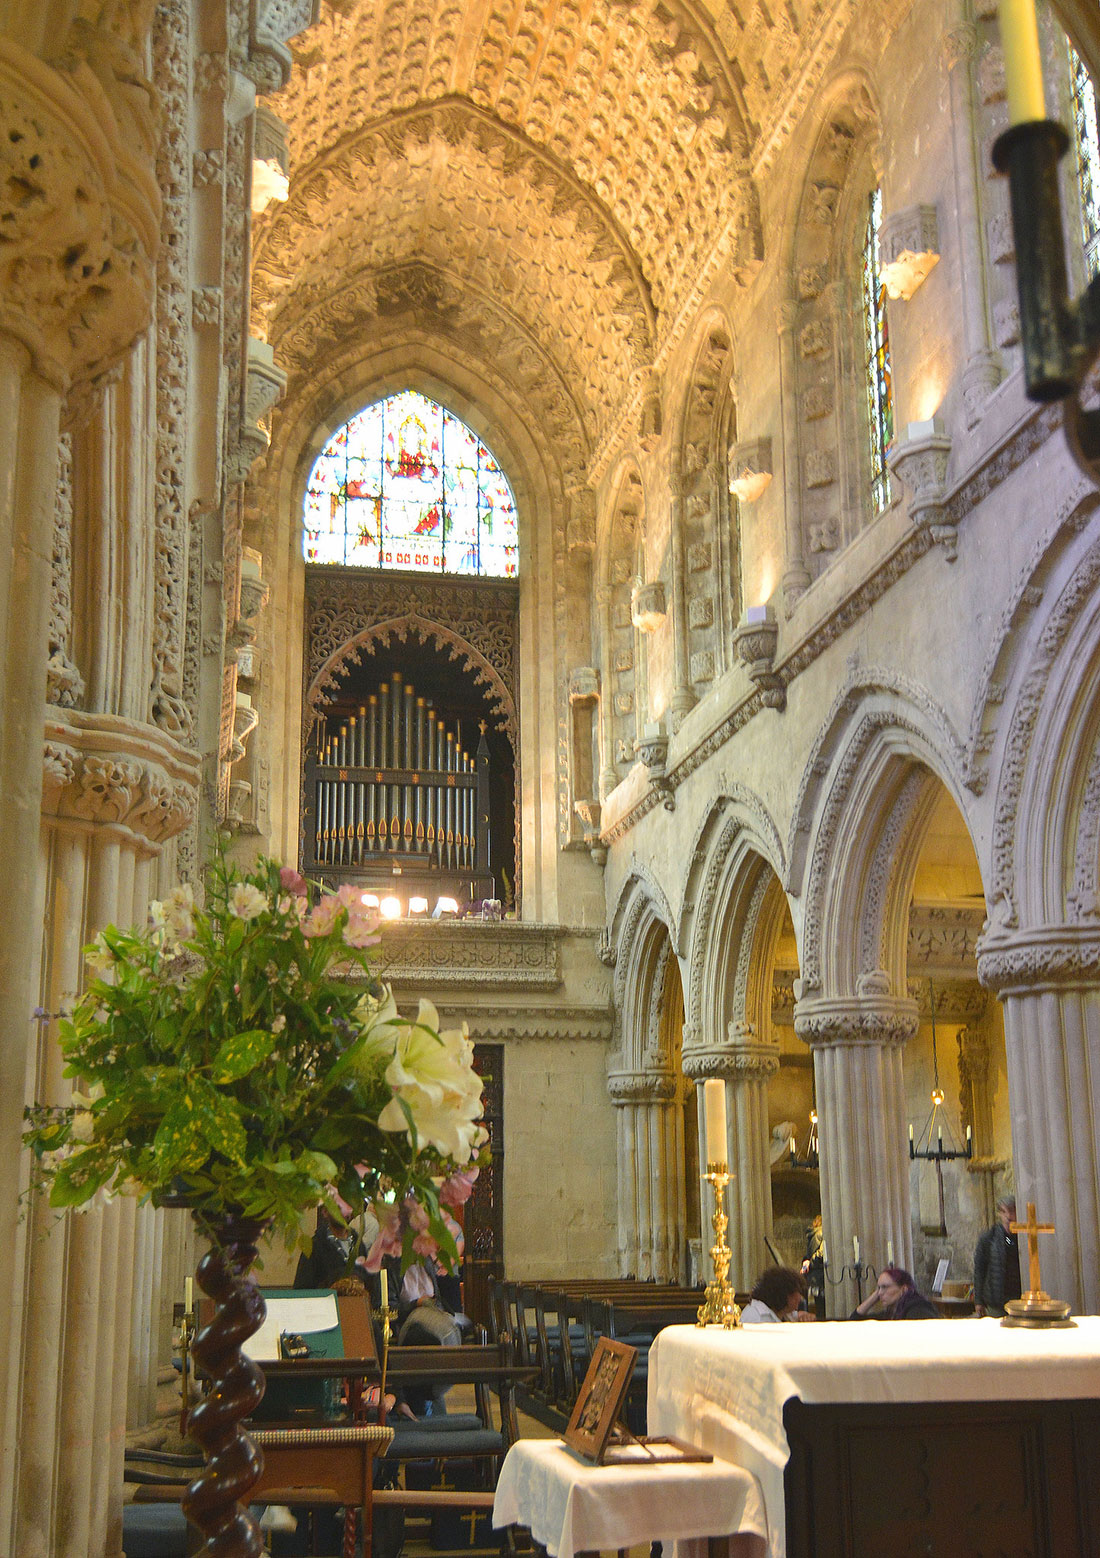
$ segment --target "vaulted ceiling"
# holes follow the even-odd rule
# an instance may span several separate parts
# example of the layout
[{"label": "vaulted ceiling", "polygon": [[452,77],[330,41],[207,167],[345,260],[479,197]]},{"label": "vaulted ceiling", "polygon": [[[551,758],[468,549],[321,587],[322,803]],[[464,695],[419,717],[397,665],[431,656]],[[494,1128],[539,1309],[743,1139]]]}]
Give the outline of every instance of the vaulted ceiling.
[{"label": "vaulted ceiling", "polygon": [[746,280],[762,257],[756,181],[782,139],[792,103],[806,90],[807,47],[834,30],[852,0],[710,0],[709,4],[659,0],[409,0],[326,0],[320,20],[294,40],[295,71],[270,104],[287,125],[291,167],[290,199],[258,218],[254,235],[253,328],[270,341],[293,382],[350,341],[369,343],[403,314],[497,366],[511,361],[555,408],[550,421],[574,420],[590,450],[607,433],[688,321],[722,265]]}]

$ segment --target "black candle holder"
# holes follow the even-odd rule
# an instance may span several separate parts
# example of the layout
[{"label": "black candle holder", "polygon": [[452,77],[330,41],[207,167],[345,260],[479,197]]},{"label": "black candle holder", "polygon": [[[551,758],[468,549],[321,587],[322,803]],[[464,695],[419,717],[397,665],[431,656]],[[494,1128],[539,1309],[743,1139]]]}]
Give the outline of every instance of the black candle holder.
[{"label": "black candle holder", "polygon": [[993,142],[992,156],[995,167],[1009,177],[1026,394],[1039,403],[1064,401],[1066,437],[1073,457],[1091,479],[1100,483],[1100,409],[1085,409],[1078,396],[1084,378],[1100,354],[1100,277],[1094,279],[1075,302],[1069,299],[1057,166],[1071,143],[1065,128],[1053,120],[1038,120],[1013,125]]}]

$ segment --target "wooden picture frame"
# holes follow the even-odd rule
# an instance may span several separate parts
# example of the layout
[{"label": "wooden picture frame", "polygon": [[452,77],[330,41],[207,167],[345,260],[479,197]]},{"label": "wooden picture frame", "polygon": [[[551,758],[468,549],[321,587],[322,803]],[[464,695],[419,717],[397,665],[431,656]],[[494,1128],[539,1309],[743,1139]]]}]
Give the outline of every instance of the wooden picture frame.
[{"label": "wooden picture frame", "polygon": [[599,1465],[614,1430],[633,1375],[637,1353],[635,1347],[601,1336],[579,1391],[564,1437],[564,1442],[587,1459]]}]

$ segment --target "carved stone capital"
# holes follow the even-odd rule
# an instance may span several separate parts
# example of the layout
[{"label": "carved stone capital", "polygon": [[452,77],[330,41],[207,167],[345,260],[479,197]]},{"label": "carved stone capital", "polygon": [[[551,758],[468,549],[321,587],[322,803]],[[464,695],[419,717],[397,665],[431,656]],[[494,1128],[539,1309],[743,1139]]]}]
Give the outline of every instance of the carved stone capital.
[{"label": "carved stone capital", "polygon": [[600,684],[599,671],[593,667],[577,667],[570,674],[568,692],[570,704],[576,706],[585,706],[594,704],[599,701]]},{"label": "carved stone capital", "polygon": [[1039,993],[1049,989],[1100,988],[1100,924],[1093,923],[1071,925],[1050,925],[1008,933],[996,928],[983,934],[977,947],[978,972],[981,983],[1000,995]]},{"label": "carved stone capital", "polygon": [[150,321],[161,206],[155,178],[155,150],[159,126],[155,95],[138,49],[122,37],[78,18],[59,42],[55,68],[22,49],[7,36],[0,37],[0,117],[5,127],[0,152],[0,326],[30,349],[40,373],[59,387],[100,374],[117,362]]},{"label": "carved stone capital", "polygon": [[748,607],[735,631],[734,640],[738,659],[745,667],[752,682],[759,689],[765,706],[782,710],[786,703],[786,687],[782,678],[773,670],[778,638],[778,625],[773,611],[768,606]]},{"label": "carved stone capital", "polygon": [[120,827],[157,845],[181,832],[192,821],[197,803],[201,769],[199,754],[188,752],[158,730],[116,717],[73,712],[62,718],[50,708],[45,725],[43,814],[84,826]]},{"label": "carved stone capital", "polygon": [[918,1004],[907,997],[896,997],[882,991],[868,988],[853,997],[833,997],[817,996],[797,1001],[794,1010],[795,1034],[813,1048],[822,1047],[862,1045],[893,1045],[905,1043],[916,1034],[919,1022]]},{"label": "carved stone capital", "polygon": [[674,1100],[676,1092],[676,1079],[670,1071],[625,1071],[610,1073],[608,1077],[608,1093],[613,1104],[620,1107],[632,1104],[670,1103]]},{"label": "carved stone capital", "polygon": [[741,1042],[734,1044],[701,1046],[684,1049],[682,1053],[682,1071],[696,1083],[716,1077],[731,1082],[765,1081],[778,1071],[780,1063],[778,1046],[774,1044]]},{"label": "carved stone capital", "polygon": [[909,514],[914,525],[927,526],[934,538],[942,544],[949,561],[956,557],[956,528],[944,506],[951,439],[931,422],[926,424],[909,424],[909,438],[896,444],[888,460],[891,471],[909,492]]}]

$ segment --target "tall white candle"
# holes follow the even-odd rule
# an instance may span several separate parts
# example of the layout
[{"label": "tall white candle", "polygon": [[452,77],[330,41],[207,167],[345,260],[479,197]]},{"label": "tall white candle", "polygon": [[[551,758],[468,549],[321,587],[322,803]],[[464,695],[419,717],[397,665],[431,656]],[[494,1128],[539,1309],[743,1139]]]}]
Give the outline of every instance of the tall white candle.
[{"label": "tall white candle", "polygon": [[1005,79],[1010,125],[1045,119],[1046,115],[1036,14],[1034,0],[998,0],[998,19],[1005,64]]},{"label": "tall white candle", "polygon": [[384,1310],[388,1308],[388,1272],[384,1266],[380,1268],[380,1280],[381,1308]]},{"label": "tall white candle", "polygon": [[706,1155],[708,1163],[727,1163],[725,1084],[721,1079],[709,1079],[704,1082],[704,1107]]},{"label": "tall white candle", "polygon": [[189,1276],[185,1278],[185,1313],[191,1316],[193,1303],[193,1279]]},{"label": "tall white candle", "polygon": [[860,1243],[858,1235],[853,1235],[853,1252],[855,1265],[858,1265],[860,1261]]},{"label": "tall white candle", "polygon": [[886,1247],[887,1255],[887,1264],[892,1265],[894,1261],[894,1253],[892,1240],[887,1239]]}]

